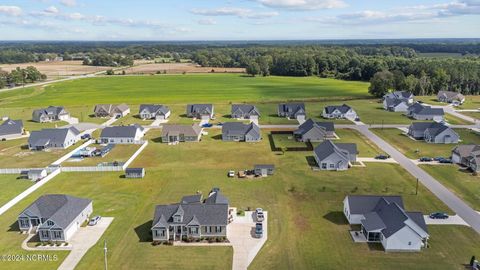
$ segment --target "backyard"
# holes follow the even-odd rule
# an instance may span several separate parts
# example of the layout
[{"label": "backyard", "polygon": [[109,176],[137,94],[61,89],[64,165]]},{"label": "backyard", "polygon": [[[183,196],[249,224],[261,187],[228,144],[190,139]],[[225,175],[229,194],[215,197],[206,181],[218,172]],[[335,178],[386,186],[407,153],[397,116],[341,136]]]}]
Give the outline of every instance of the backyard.
[{"label": "backyard", "polygon": [[19,179],[19,175],[13,174],[8,174],[6,175],[0,175],[0,183],[1,187],[0,198],[0,207],[6,203],[35,183],[27,179]]}]

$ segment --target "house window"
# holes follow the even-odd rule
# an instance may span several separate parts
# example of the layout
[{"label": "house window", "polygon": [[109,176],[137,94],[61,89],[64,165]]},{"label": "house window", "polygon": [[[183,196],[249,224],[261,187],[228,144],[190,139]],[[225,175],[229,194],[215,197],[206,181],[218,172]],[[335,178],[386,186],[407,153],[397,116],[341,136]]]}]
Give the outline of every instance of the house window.
[{"label": "house window", "polygon": [[322,163],[322,166],[321,164],[322,169],[327,169],[327,163]]},{"label": "house window", "polygon": [[47,225],[49,226],[53,226],[54,224],[54,222],[49,220],[48,222],[47,220]]},{"label": "house window", "polygon": [[48,238],[49,238],[49,232],[45,230],[41,230],[40,232],[41,236],[43,239]]},{"label": "house window", "polygon": [[61,231],[53,231],[53,235],[55,239],[61,239],[62,238],[62,234]]},{"label": "house window", "polygon": [[20,219],[20,227],[24,228],[26,227],[30,227],[30,224],[28,220],[24,219]]},{"label": "house window", "polygon": [[334,168],[335,167],[334,164],[329,164],[330,169],[331,168]]},{"label": "house window", "polygon": [[205,227],[206,233],[211,233],[212,231],[212,227],[211,226],[207,226]]},{"label": "house window", "polygon": [[409,247],[412,243],[410,242],[408,242]]},{"label": "house window", "polygon": [[198,234],[198,227],[191,227],[190,229],[190,233],[193,234]]},{"label": "house window", "polygon": [[222,231],[222,227],[220,226],[215,226],[215,232],[217,233],[221,233]]}]

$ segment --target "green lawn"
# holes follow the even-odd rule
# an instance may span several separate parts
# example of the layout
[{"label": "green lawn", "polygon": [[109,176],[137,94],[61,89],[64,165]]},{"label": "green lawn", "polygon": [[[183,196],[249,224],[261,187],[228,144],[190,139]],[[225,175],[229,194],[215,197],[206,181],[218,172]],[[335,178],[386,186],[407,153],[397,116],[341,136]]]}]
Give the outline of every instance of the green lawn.
[{"label": "green lawn", "polygon": [[[381,137],[407,156],[408,158],[416,159],[425,156],[434,157],[439,156],[448,157],[451,155],[451,151],[455,146],[455,144],[433,144],[414,140],[403,134],[402,130],[389,128],[391,129],[370,129],[375,133]],[[454,129],[459,135],[461,140],[460,144],[480,144],[480,135],[470,130],[464,129]]]},{"label": "green lawn", "polygon": [[1,187],[0,198],[0,206],[2,206],[6,203],[25,190],[29,187],[35,183],[27,179],[17,179],[20,175],[13,175],[0,175],[0,183]]},{"label": "green lawn", "polygon": [[460,113],[464,115],[465,115],[469,116],[478,120],[480,120],[480,112],[458,112]]},{"label": "green lawn", "polygon": [[440,166],[422,165],[422,168],[426,170],[427,172],[438,180],[444,185],[469,204],[475,209],[480,210],[480,176],[474,176],[470,171],[466,170],[461,170],[459,166],[456,165]]},{"label": "green lawn", "polygon": [[[465,96],[465,102],[461,106],[455,107],[458,109],[476,109],[480,108],[480,96],[476,96],[469,95]],[[433,105],[446,105],[446,103],[441,103],[437,101],[437,97],[435,96],[419,96],[414,98],[417,100],[420,100]]]}]

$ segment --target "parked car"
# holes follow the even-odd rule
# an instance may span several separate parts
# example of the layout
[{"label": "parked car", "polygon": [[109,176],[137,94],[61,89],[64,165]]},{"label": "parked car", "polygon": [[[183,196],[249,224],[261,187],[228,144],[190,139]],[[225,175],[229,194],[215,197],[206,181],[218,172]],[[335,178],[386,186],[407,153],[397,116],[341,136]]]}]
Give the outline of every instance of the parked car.
[{"label": "parked car", "polygon": [[217,126],[223,126],[223,123],[221,122],[219,122],[218,121]]},{"label": "parked car", "polygon": [[101,217],[102,216],[96,216],[92,218],[91,218],[89,222],[88,223],[89,226],[94,226],[100,221]]},{"label": "parked car", "polygon": [[256,221],[259,222],[263,222],[264,220],[264,216],[263,209],[261,208],[257,208],[255,212]]},{"label": "parked car", "polygon": [[358,118],[357,116],[354,120],[357,122],[361,121],[360,120],[359,116]]},{"label": "parked car", "polygon": [[380,160],[385,160],[391,157],[389,155],[385,155],[381,154],[379,155],[378,155],[374,158]]},{"label": "parked car", "polygon": [[447,164],[452,163],[452,160],[449,158],[445,158],[441,160],[440,159],[439,163],[446,163]]},{"label": "parked car", "polygon": [[235,171],[231,170],[228,172],[228,177],[234,177],[235,175]]},{"label": "parked car", "polygon": [[446,158],[442,157],[436,157],[435,156],[434,161],[438,161],[439,162],[444,159]]},{"label": "parked car", "polygon": [[213,126],[213,124],[207,123],[206,123],[201,126],[204,128],[209,128]]},{"label": "parked car", "polygon": [[81,137],[81,139],[84,139],[82,140],[87,139],[91,139],[91,135],[89,134],[83,134]]},{"label": "parked car", "polygon": [[441,212],[435,212],[437,213],[432,213],[428,216],[432,219],[447,219],[449,217],[448,214]]},{"label": "parked car", "polygon": [[421,162],[430,162],[434,160],[430,157],[422,157],[418,160]]},{"label": "parked car", "polygon": [[255,237],[258,238],[262,238],[263,236],[263,224],[259,222],[257,222],[255,226]]}]

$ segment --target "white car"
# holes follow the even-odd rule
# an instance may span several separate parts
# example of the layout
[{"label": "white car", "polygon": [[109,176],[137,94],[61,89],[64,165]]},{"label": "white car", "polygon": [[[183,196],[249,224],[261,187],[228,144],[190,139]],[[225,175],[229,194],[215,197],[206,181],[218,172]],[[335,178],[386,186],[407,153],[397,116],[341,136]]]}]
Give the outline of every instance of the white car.
[{"label": "white car", "polygon": [[263,222],[264,220],[264,216],[263,209],[261,208],[257,208],[255,212],[255,215],[257,222]]},{"label": "white car", "polygon": [[228,172],[228,177],[234,177],[235,175],[235,171],[232,170]]},{"label": "white car", "polygon": [[95,226],[101,218],[101,216],[96,216],[92,218],[91,218],[88,224],[90,226]]}]

